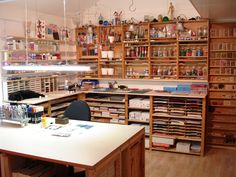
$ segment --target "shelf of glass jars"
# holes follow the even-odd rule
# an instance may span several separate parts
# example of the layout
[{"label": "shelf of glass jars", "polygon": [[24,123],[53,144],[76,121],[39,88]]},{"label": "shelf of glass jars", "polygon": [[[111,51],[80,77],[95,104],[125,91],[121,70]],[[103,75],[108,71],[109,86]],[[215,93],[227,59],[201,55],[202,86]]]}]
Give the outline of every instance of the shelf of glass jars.
[{"label": "shelf of glass jars", "polygon": [[123,40],[124,45],[124,49],[123,52],[125,56],[124,57],[124,68],[125,78],[130,78],[128,79],[135,78],[143,78],[141,79],[149,78],[149,74],[148,76],[149,70],[149,52],[148,54],[149,47],[148,42],[148,38],[133,38],[131,37],[128,41],[126,38],[124,42]]},{"label": "shelf of glass jars", "polygon": [[207,80],[208,76],[208,71],[206,63],[202,62],[204,63],[200,63],[192,62],[193,63],[180,62],[179,65],[179,77],[180,79],[184,79],[188,78],[200,80]]},{"label": "shelf of glass jars", "polygon": [[141,65],[134,65],[126,66],[125,69],[125,78],[128,79],[149,79],[149,75],[148,64],[144,65],[143,64]]}]

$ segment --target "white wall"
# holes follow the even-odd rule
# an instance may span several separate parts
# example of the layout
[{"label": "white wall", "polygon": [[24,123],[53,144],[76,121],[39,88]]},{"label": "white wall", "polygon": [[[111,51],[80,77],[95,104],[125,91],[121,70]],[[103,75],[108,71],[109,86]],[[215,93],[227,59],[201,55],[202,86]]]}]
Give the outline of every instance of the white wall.
[{"label": "white wall", "polygon": [[[45,20],[46,24],[57,24],[59,28],[60,27],[64,26],[64,18],[60,16],[57,16],[48,14],[40,13],[40,9],[30,10],[28,10],[28,14],[26,19],[25,13],[25,9],[23,8],[17,7],[7,4],[1,4],[0,7],[0,24],[1,24],[5,24],[3,26],[1,25],[0,34],[0,36],[12,35],[15,36],[24,36],[25,27],[23,23],[27,20],[33,22],[32,26],[33,28],[37,19]],[[66,23],[67,27],[71,27],[72,25],[72,20],[67,18]]]},{"label": "white wall", "polygon": [[93,6],[85,10],[84,11],[81,15],[78,20],[83,24],[87,24],[90,20],[93,23],[97,24],[98,20],[98,16],[101,14],[108,20],[110,21],[113,17],[113,13],[116,11],[120,12],[121,10],[123,15],[123,20],[130,20],[132,16],[133,17],[138,20],[140,21],[144,19],[144,15],[149,15],[154,17],[155,19],[160,13],[164,16],[168,15],[168,10],[170,2],[172,2],[175,8],[174,14],[175,18],[181,14],[183,14],[188,18],[199,16],[198,12],[196,10],[189,1],[190,0],[133,0],[134,4],[131,8],[132,9],[136,8],[136,12],[132,12],[128,9],[131,4],[131,0],[98,0],[98,2]]}]

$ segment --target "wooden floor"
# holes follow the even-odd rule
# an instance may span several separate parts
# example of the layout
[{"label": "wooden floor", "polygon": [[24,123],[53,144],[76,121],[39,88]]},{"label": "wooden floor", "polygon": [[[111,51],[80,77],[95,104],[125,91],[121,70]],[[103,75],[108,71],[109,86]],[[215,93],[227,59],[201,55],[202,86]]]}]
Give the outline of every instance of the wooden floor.
[{"label": "wooden floor", "polygon": [[204,157],[195,156],[191,155],[187,155],[174,153],[169,153],[157,151],[146,151],[145,176],[146,177],[236,177],[236,150],[211,149],[206,152]]}]

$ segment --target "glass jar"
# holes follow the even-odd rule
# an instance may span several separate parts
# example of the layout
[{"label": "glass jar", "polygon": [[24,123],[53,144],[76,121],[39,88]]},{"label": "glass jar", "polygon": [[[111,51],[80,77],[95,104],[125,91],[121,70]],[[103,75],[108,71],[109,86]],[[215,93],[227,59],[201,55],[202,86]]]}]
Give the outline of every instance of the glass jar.
[{"label": "glass jar", "polygon": [[158,49],[158,57],[162,57],[163,55],[163,53],[159,47]]},{"label": "glass jar", "polygon": [[197,51],[196,50],[194,46],[192,49],[192,56],[196,56]]},{"label": "glass jar", "polygon": [[157,75],[160,76],[163,74],[162,68],[159,66],[157,71]]},{"label": "glass jar", "polygon": [[163,57],[167,57],[167,49],[165,47],[163,50]]},{"label": "glass jar", "polygon": [[150,32],[150,36],[152,39],[156,37],[155,32],[156,34],[156,29],[154,28],[152,28]]}]

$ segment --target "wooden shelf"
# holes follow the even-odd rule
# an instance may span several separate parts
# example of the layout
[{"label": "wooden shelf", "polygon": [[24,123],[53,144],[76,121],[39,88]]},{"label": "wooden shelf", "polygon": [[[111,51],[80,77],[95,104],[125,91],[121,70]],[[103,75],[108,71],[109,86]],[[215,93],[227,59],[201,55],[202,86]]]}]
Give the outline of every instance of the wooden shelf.
[{"label": "wooden shelf", "polygon": [[175,150],[177,149],[173,148],[169,149],[165,149],[160,147],[161,148],[156,147],[152,147],[153,150],[164,151],[169,152],[173,152],[186,154],[199,155],[202,153],[198,152],[200,153],[190,152],[192,151],[188,152],[180,152]]},{"label": "wooden shelf", "polygon": [[191,44],[187,43],[185,44],[181,43],[178,45],[183,46],[207,46],[207,44],[203,43],[205,44],[197,43]]},{"label": "wooden shelf", "polygon": [[199,39],[201,40],[177,40],[181,43],[192,43],[197,42],[195,43],[200,42],[206,42],[207,44],[208,40],[206,39],[207,40],[203,39]]},{"label": "wooden shelf", "polygon": [[236,98],[229,98],[215,97],[211,97],[209,96],[210,99],[225,100],[236,100]]},{"label": "wooden shelf", "polygon": [[141,123],[148,124],[150,123],[146,121],[134,120],[128,119],[129,122],[137,123]]},{"label": "wooden shelf", "polygon": [[236,37],[232,36],[220,36],[216,37],[210,36],[211,39],[223,39],[221,40],[226,39],[236,39]]},{"label": "wooden shelf", "polygon": [[235,121],[221,120],[207,120],[210,122],[220,123],[227,124],[236,124],[236,119]]},{"label": "wooden shelf", "polygon": [[152,116],[157,117],[173,118],[182,119],[191,119],[198,120],[202,120],[202,117],[198,117],[184,116],[178,115],[178,116],[167,114],[169,115],[164,115],[158,114],[154,112],[152,115]]},{"label": "wooden shelf", "polygon": [[116,111],[104,110],[95,110],[91,109],[92,112],[107,112],[112,113],[125,114],[125,112]]},{"label": "wooden shelf", "polygon": [[207,59],[209,57],[207,56],[179,56],[180,59],[184,58],[182,59],[190,58],[203,59],[203,58]]},{"label": "wooden shelf", "polygon": [[92,56],[88,55],[89,56],[81,56],[78,58],[83,59],[97,59],[98,58],[97,54],[96,56]]},{"label": "wooden shelf", "polygon": [[53,111],[64,108],[68,107],[70,104],[71,103],[65,103],[65,104],[57,106],[53,106],[51,109],[51,111]]},{"label": "wooden shelf", "polygon": [[156,137],[169,138],[174,139],[185,140],[192,141],[196,141],[200,142],[201,140],[201,138],[195,138],[183,136],[170,135],[166,135],[155,133],[151,136]]},{"label": "wooden shelf", "polygon": [[170,56],[162,57],[154,56],[149,57],[152,59],[158,59],[162,61],[164,59],[169,59],[172,61],[174,60],[171,60],[171,59],[175,59],[175,61],[177,57],[175,56]]},{"label": "wooden shelf", "polygon": [[[204,63],[200,63],[197,65],[206,65],[207,61],[206,59],[202,60],[204,59],[189,59],[185,58],[187,59],[179,59],[179,62],[194,62],[192,63],[201,62],[206,62]],[[183,63],[179,64],[182,65],[182,64]]]},{"label": "wooden shelf", "polygon": [[102,102],[115,103],[124,103],[124,101],[118,101],[107,99],[97,99],[87,98],[84,100],[89,101]]},{"label": "wooden shelf", "polygon": [[125,119],[123,118],[119,118],[119,116],[109,116],[95,115],[90,115],[93,117],[103,118],[112,119]]},{"label": "wooden shelf", "polygon": [[211,60],[236,60],[236,58],[212,58],[211,56]]},{"label": "wooden shelf", "polygon": [[[230,108],[236,108],[236,105],[234,106],[220,105],[216,105],[210,104],[210,106],[217,107]],[[211,98],[210,97],[210,99],[211,99]]]},{"label": "wooden shelf", "polygon": [[133,109],[144,110],[148,110],[149,112],[150,108],[146,108],[134,107],[128,107],[128,109]]},{"label": "wooden shelf", "polygon": [[[236,92],[236,88],[235,90],[230,90],[216,89],[209,89],[209,91],[223,92]],[[235,82],[235,84],[236,84],[236,83]]]},{"label": "wooden shelf", "polygon": [[236,52],[236,50],[212,50],[209,52]]},{"label": "wooden shelf", "polygon": [[233,81],[222,81],[224,82],[220,81],[209,81],[209,83],[222,84],[220,83],[224,84],[222,83],[229,84],[235,84],[235,82]]}]

